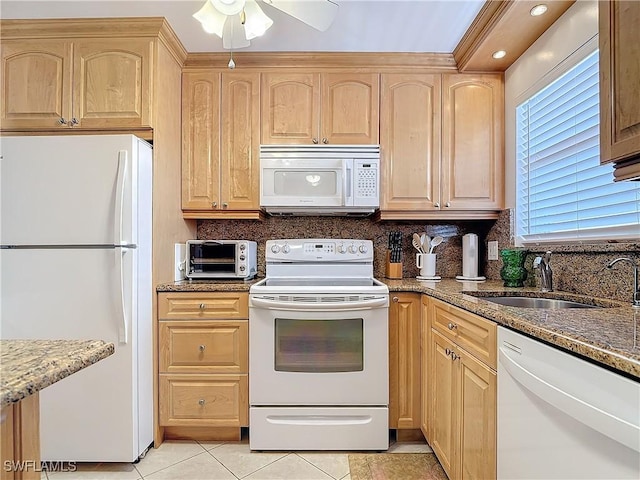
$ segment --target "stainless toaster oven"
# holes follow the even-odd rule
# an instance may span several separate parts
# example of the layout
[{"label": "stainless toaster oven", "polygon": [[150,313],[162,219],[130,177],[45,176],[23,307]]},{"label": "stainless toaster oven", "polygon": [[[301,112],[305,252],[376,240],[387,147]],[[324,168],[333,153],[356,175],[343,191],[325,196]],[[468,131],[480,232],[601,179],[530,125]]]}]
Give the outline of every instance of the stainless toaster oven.
[{"label": "stainless toaster oven", "polygon": [[257,245],[255,241],[237,240],[187,240],[186,245],[186,277],[190,279],[240,279],[247,280],[253,278],[257,272]]}]

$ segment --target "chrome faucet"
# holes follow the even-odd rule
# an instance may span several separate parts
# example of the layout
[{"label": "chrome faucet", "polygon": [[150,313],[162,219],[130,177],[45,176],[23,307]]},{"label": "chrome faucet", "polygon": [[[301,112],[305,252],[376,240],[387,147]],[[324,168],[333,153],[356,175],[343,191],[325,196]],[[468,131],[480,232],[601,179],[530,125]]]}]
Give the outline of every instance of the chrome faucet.
[{"label": "chrome faucet", "polygon": [[638,277],[639,273],[639,269],[638,265],[635,261],[630,258],[625,257],[621,257],[614,260],[607,264],[607,268],[611,269],[615,264],[621,261],[624,261],[631,264],[633,267],[633,298],[632,303],[634,307],[640,307],[640,292],[638,284],[639,282]]},{"label": "chrome faucet", "polygon": [[535,258],[533,263],[533,267],[540,270],[541,284],[541,292],[549,292],[553,291],[553,283],[552,270],[550,265],[551,251],[547,251],[543,256],[539,256]]}]

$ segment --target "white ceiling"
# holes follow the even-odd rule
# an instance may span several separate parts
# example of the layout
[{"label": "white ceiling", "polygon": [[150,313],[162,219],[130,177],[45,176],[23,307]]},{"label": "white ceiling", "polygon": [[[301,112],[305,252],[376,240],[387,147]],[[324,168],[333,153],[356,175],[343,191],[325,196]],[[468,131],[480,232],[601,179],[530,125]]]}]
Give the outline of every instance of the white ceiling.
[{"label": "white ceiling", "polygon": [[[251,46],[242,51],[341,51],[364,52],[426,52],[451,53],[485,2],[481,0],[332,0],[340,6],[334,22],[326,32],[319,32],[303,23],[261,2],[260,6],[274,20],[274,24],[264,36],[251,41]],[[225,51],[219,38],[203,31],[199,23],[191,16],[204,4],[204,0],[65,0],[1,0],[0,5],[0,17],[7,19],[16,18],[34,18],[160,16],[166,17],[188,52],[216,52]]]}]

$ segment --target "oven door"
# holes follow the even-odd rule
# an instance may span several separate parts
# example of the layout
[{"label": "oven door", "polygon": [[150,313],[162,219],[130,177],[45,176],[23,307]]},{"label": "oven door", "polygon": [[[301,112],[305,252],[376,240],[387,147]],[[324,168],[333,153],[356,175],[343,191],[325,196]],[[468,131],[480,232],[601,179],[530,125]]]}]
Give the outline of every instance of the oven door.
[{"label": "oven door", "polygon": [[348,301],[349,296],[325,296],[318,302],[287,302],[256,296],[250,296],[249,330],[250,334],[250,402],[251,406],[286,405],[388,405],[388,295],[372,296],[362,300]]}]

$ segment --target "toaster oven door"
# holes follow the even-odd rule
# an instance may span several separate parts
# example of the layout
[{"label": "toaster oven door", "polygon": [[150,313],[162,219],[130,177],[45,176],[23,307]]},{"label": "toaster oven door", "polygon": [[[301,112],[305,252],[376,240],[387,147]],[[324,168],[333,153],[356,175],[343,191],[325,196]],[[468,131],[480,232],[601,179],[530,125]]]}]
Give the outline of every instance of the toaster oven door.
[{"label": "toaster oven door", "polygon": [[199,242],[187,242],[188,254],[188,265],[187,278],[210,278],[223,277],[228,278],[236,276],[237,255],[236,251],[238,246],[237,243],[228,243],[216,241],[203,241]]}]

